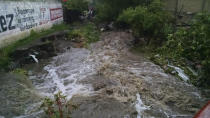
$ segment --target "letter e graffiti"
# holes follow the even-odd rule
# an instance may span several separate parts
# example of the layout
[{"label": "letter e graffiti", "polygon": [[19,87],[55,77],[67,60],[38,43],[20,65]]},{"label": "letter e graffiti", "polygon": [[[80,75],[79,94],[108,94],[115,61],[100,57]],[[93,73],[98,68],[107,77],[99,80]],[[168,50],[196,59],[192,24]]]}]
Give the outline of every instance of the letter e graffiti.
[{"label": "letter e graffiti", "polygon": [[6,20],[4,16],[0,16],[0,25],[3,32],[7,30],[7,25]]}]

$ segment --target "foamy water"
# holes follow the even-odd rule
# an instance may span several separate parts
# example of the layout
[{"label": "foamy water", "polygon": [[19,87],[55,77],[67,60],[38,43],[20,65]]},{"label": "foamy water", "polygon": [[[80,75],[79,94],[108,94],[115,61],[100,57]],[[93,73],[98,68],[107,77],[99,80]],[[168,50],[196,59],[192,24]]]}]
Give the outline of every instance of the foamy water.
[{"label": "foamy water", "polygon": [[136,94],[136,98],[137,97],[135,106],[136,110],[138,113],[137,118],[142,118],[143,114],[142,116],[143,111],[149,109],[149,107],[143,104],[143,103],[140,97],[140,94]]},{"label": "foamy water", "polygon": [[176,71],[177,73],[178,71],[178,74],[184,81],[188,81],[189,79],[189,77],[183,72],[185,71],[180,68],[175,66],[169,65],[168,66],[175,69]]},{"label": "foamy water", "polygon": [[92,91],[92,86],[90,85],[85,85],[78,82],[79,81],[85,79],[88,75],[96,73],[94,63],[92,62],[88,59],[90,55],[90,51],[89,51],[85,49],[80,49],[72,48],[71,50],[57,56],[53,58],[53,60],[48,65],[44,67],[44,69],[47,73],[40,78],[45,81],[40,85],[40,83],[37,87],[37,88],[41,93],[43,95],[51,96],[59,92],[60,91],[65,95],[67,96],[67,99],[71,99],[72,96],[78,94],[84,95],[88,95],[93,92]]}]

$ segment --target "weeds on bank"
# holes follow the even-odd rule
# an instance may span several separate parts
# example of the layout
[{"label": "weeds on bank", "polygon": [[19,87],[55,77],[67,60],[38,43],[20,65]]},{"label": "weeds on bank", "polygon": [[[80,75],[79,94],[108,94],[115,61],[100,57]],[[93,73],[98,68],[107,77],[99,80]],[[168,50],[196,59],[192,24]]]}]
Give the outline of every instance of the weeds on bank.
[{"label": "weeds on bank", "polygon": [[58,93],[54,95],[54,99],[53,100],[49,98],[45,98],[41,106],[42,110],[43,108],[46,114],[49,118],[71,118],[70,115],[72,110],[76,109],[76,106],[75,106],[71,104],[67,101],[66,96],[65,96],[61,94],[63,93],[59,92]]},{"label": "weeds on bank", "polygon": [[19,68],[16,69],[11,72],[17,74],[19,74],[25,76],[25,77],[29,75],[28,74],[27,70]]}]

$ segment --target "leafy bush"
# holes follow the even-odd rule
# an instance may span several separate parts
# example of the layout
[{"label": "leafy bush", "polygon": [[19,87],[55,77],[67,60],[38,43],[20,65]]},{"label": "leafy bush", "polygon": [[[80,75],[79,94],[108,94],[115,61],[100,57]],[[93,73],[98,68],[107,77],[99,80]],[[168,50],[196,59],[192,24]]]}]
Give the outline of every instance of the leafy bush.
[{"label": "leafy bush", "polygon": [[130,26],[134,32],[134,35],[138,37],[144,37],[148,39],[147,43],[149,44],[150,43],[150,39],[155,39],[159,38],[164,39],[165,36],[171,31],[170,24],[172,20],[172,18],[169,14],[169,13],[164,10],[163,7],[163,3],[158,0],[154,0],[149,6],[138,6],[134,8],[129,8],[123,11],[123,12],[118,18],[118,22],[123,22],[129,25],[131,25]]},{"label": "leafy bush", "polygon": [[112,21],[116,20],[118,16],[123,10],[127,8],[136,6],[142,4],[140,5],[145,5],[150,3],[153,0],[98,0],[96,5],[97,15],[97,20],[102,21]]},{"label": "leafy bush", "polygon": [[168,38],[169,39],[165,45],[165,46],[161,49],[165,51],[165,53],[169,53],[175,57],[183,57],[189,60],[194,63],[193,65],[195,69],[199,70],[200,68],[201,70],[199,74],[200,75],[196,83],[194,84],[205,86],[209,86],[210,84],[210,73],[209,75],[210,69],[210,14],[208,13],[199,13],[191,23],[191,27],[189,28],[182,28],[177,30],[174,34],[170,34]]},{"label": "leafy bush", "polygon": [[70,10],[77,10],[81,12],[87,10],[88,8],[88,2],[85,0],[70,0],[66,1],[65,3],[63,3],[66,8]]}]

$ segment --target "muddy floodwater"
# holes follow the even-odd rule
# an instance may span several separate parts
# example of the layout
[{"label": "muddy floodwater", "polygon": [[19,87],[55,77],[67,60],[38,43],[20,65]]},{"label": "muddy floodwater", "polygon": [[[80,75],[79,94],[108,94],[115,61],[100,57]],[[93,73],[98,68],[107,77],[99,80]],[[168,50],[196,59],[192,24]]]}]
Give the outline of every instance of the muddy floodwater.
[{"label": "muddy floodwater", "polygon": [[[53,97],[54,94],[60,91],[73,103],[78,105],[78,108],[72,112],[71,116],[74,118],[192,118],[195,113],[205,104],[208,99],[207,92],[199,90],[197,88],[190,84],[164,72],[164,70],[150,61],[142,54],[136,54],[130,51],[133,38],[131,34],[126,32],[106,32],[101,34],[101,40],[90,45],[89,48],[77,48],[73,46],[67,47],[63,45],[64,51],[51,58],[40,61],[37,57],[36,63],[27,65],[24,68],[28,69],[29,78],[28,83],[20,79],[21,80],[16,79],[17,83],[9,78],[9,81],[4,80],[16,75],[9,75],[2,77],[0,90],[1,94],[0,100],[1,100],[3,106],[0,106],[0,118],[38,118],[42,117],[43,111],[38,108],[41,103],[41,99],[45,97]],[[15,84],[17,88],[21,89],[20,94],[27,94],[22,97],[25,101],[19,101],[19,94],[13,90],[10,94],[1,92],[10,91],[14,88]],[[11,112],[15,109],[19,109],[21,105],[22,110],[16,110],[17,113],[6,113],[6,111]],[[11,85],[6,88],[5,84]],[[18,79],[22,77],[14,77]],[[11,99],[12,96],[15,100]],[[8,102],[6,105],[5,101]]]}]

